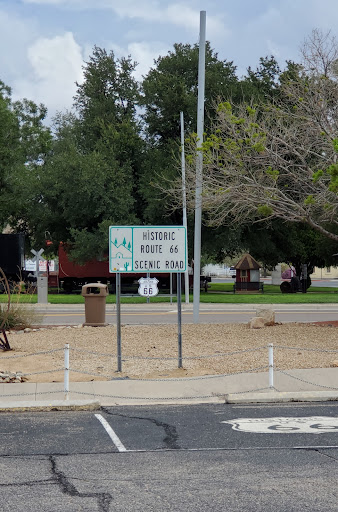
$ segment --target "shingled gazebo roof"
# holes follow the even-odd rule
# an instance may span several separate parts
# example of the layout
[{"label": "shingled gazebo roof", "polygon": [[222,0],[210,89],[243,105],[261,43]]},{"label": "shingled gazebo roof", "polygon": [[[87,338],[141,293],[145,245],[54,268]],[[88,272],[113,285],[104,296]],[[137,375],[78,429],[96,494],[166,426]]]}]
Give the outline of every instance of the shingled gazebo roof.
[{"label": "shingled gazebo roof", "polygon": [[235,266],[235,269],[244,270],[257,270],[261,268],[261,266],[250,254],[246,253],[242,257],[237,263]]}]

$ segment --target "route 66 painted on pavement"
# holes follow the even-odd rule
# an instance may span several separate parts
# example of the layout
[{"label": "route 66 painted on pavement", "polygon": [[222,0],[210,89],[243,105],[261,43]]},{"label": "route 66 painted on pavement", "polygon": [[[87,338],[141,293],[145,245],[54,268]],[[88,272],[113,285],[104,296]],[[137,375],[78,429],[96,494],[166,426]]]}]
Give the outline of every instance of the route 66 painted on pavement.
[{"label": "route 66 painted on pavement", "polygon": [[240,418],[227,421],[223,421],[220,423],[230,424],[233,430],[250,433],[309,433],[316,434],[338,432],[338,417],[315,417],[286,417],[264,418]]}]

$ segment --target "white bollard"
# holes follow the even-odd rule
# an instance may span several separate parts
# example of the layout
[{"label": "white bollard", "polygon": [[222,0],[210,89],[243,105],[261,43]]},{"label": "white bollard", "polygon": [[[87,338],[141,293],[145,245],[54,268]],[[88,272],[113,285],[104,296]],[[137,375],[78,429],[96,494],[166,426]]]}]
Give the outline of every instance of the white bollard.
[{"label": "white bollard", "polygon": [[269,344],[268,346],[269,358],[269,388],[272,389],[274,388],[274,370],[273,351],[273,344]]},{"label": "white bollard", "polygon": [[68,400],[69,398],[69,372],[70,368],[69,367],[69,344],[65,344],[64,353],[64,385],[65,399]]}]

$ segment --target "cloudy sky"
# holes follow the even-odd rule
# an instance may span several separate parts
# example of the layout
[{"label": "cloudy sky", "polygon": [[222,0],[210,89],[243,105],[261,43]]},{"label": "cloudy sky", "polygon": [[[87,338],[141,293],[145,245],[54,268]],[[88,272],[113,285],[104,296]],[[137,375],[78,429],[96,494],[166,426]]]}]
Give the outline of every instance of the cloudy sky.
[{"label": "cloudy sky", "polygon": [[137,77],[145,75],[157,57],[168,53],[174,43],[198,43],[200,11],[206,11],[207,25],[206,32],[207,38],[221,59],[232,60],[237,67],[238,75],[243,76],[248,66],[256,68],[260,57],[273,54],[282,66],[286,59],[299,60],[299,46],[315,27],[325,31],[332,30],[333,36],[338,34],[338,0],[175,0],[171,1],[161,0],[0,0],[0,80],[12,88],[13,99],[27,98],[47,106],[50,118],[58,111],[64,111],[71,108],[75,91],[75,81],[82,82],[82,64],[88,59],[94,45],[114,51],[116,56],[129,55],[138,62]]}]

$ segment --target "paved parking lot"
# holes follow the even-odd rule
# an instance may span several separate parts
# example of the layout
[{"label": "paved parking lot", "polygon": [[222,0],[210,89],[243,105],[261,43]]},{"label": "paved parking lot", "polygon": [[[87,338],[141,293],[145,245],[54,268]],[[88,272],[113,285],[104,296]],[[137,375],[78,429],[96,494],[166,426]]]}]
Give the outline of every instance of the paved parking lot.
[{"label": "paved parking lot", "polygon": [[[334,403],[288,405],[244,406],[217,405],[110,407],[98,412],[2,413],[0,426],[1,442],[0,464],[3,469],[0,487],[3,512],[32,512],[37,510],[58,512],[93,511],[103,512],[151,510],[201,512],[209,509],[218,512],[226,510],[255,512],[260,511],[288,512],[294,510],[337,511],[336,491],[338,451],[337,434],[338,405]],[[311,433],[306,433],[306,428],[312,428]]]}]

